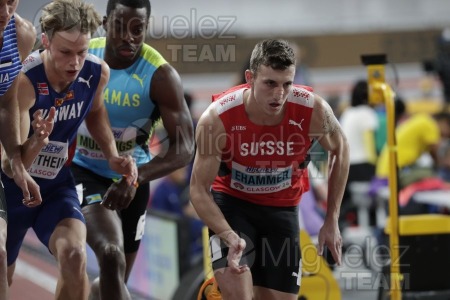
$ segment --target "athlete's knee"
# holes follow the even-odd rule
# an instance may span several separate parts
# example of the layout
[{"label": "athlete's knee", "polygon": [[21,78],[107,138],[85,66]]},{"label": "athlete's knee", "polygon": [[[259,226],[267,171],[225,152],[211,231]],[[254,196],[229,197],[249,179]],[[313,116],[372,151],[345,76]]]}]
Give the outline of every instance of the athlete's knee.
[{"label": "athlete's knee", "polygon": [[125,256],[124,252],[122,248],[115,244],[106,244],[102,247],[101,251],[102,250],[100,254],[96,254],[99,258],[101,266],[104,267],[108,266],[109,267],[115,267],[124,268],[125,266]]},{"label": "athlete's knee", "polygon": [[5,245],[0,245],[0,263],[3,267],[4,266],[7,264],[7,253]]},{"label": "athlete's knee", "polygon": [[86,253],[83,246],[81,245],[69,245],[63,248],[60,252],[58,256],[58,260],[60,265],[62,269],[69,270],[72,272],[80,273],[84,273],[86,265]]}]

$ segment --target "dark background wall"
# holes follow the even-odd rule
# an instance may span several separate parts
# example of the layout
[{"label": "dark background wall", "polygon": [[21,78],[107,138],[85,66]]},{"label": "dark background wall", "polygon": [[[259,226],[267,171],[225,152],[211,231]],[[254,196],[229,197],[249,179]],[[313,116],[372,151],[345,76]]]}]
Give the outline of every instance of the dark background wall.
[{"label": "dark background wall", "polygon": [[[338,34],[314,36],[297,36],[281,37],[300,45],[304,62],[311,68],[328,68],[360,65],[360,54],[386,53],[390,61],[396,63],[405,63],[416,62],[434,57],[436,50],[436,42],[441,33],[441,30],[416,30],[404,32],[379,32]],[[261,38],[238,37],[231,39],[161,39],[157,40],[149,39],[149,43],[158,50],[182,73],[225,72],[233,72],[244,66],[254,46]]]},{"label": "dark background wall", "polygon": [[[407,62],[417,62],[434,55],[436,38],[445,27],[450,27],[450,1],[444,0],[425,1],[421,0],[374,0],[370,1],[352,0],[286,0],[274,1],[270,0],[248,1],[236,0],[218,1],[192,0],[188,1],[170,0],[152,0],[152,16],[148,33],[150,43],[163,53],[182,73],[231,72],[244,65],[255,42],[263,38],[283,37],[296,42],[301,46],[304,53],[304,60],[310,67],[325,68],[358,65],[360,53],[387,53],[391,60],[398,63]],[[41,9],[50,0],[21,0],[18,9],[19,14],[33,22],[37,28]],[[101,15],[105,14],[107,0],[86,0],[92,3]]]}]

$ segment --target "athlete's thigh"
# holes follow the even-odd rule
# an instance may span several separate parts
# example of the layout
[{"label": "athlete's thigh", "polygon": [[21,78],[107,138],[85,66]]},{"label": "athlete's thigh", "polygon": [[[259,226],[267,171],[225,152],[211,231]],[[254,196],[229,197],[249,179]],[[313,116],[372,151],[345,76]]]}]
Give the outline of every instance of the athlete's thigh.
[{"label": "athlete's thigh", "polygon": [[[56,254],[64,248],[68,247],[70,249],[82,247],[84,248],[86,241],[86,228],[85,223],[78,219],[74,218],[65,218],[58,223],[53,231],[52,235],[50,236],[49,245],[50,252],[54,254],[56,258]],[[60,243],[61,240],[64,240],[64,243]]]},{"label": "athlete's thigh", "polygon": [[124,238],[124,245],[125,253],[130,253],[137,252],[142,238],[143,237],[146,217],[146,211],[149,199],[149,183],[139,185],[139,188],[137,189],[135,197],[130,204],[129,207],[121,211],[122,226]]},{"label": "athlete's thigh", "polygon": [[91,248],[96,252],[104,248],[105,245],[109,244],[113,244],[121,248],[123,244],[123,238],[121,220],[117,211],[110,210],[104,207],[100,203],[90,204],[91,205],[84,206],[82,210],[86,220],[87,232],[87,241]]},{"label": "athlete's thigh", "polygon": [[40,209],[40,206],[32,208],[27,208],[22,202],[23,197],[22,192],[13,182],[12,179],[7,178],[3,179],[5,185],[5,191],[7,211],[8,215],[7,234],[6,245],[8,266],[12,265],[16,260],[25,236],[28,230],[32,225]]},{"label": "athlete's thigh", "polygon": [[301,256],[299,240],[299,229],[297,212],[297,208],[287,208],[261,207],[258,213],[261,219],[258,223],[263,225],[259,229],[259,238],[256,243],[256,257],[254,266],[252,266],[253,281],[254,285],[287,293],[297,294],[299,287],[299,280],[301,264]]},{"label": "athlete's thigh", "polygon": [[98,175],[87,169],[79,166],[75,164],[72,164],[71,171],[77,184],[77,188],[81,191],[81,202],[82,202],[81,206],[84,207],[93,204],[101,203],[104,196],[106,192],[113,182],[111,179]]},{"label": "athlete's thigh", "polygon": [[60,222],[66,219],[74,219],[79,220],[81,225],[85,223],[84,215],[82,214],[77,192],[73,184],[60,187],[56,187],[52,192],[46,195],[44,199],[35,222],[33,228],[37,236],[45,246],[49,247],[50,238]]},{"label": "athlete's thigh", "polygon": [[[240,264],[247,264],[250,268],[255,262],[255,241],[257,238],[257,232],[256,228],[248,216],[248,210],[245,203],[241,200],[236,199],[227,195],[219,193],[213,193],[214,199],[230,226],[246,243],[246,247],[242,256]],[[223,241],[211,231],[209,231],[210,239],[210,252],[213,269],[216,270],[227,266],[227,262],[228,248]]]},{"label": "athlete's thigh", "polygon": [[73,164],[71,169],[80,190],[82,190],[82,211],[86,221],[87,233],[87,241],[93,250],[101,249],[105,244],[110,243],[121,246],[123,241],[121,222],[118,212],[107,209],[101,205],[103,197],[110,186],[113,182],[112,180],[98,175],[87,169]]}]

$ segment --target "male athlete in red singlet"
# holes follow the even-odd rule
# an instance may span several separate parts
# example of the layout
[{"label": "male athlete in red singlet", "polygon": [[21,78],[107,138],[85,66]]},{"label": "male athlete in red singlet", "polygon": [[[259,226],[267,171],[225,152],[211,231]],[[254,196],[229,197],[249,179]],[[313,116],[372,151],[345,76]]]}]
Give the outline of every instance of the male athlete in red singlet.
[{"label": "male athlete in red singlet", "polygon": [[299,244],[298,204],[302,194],[309,189],[306,166],[308,162],[308,151],[314,138],[329,152],[329,183],[327,216],[319,235],[319,254],[323,252],[324,245],[328,246],[335,260],[340,264],[341,258],[341,237],[337,223],[341,201],[348,173],[349,163],[347,142],[330,107],[322,98],[303,87],[293,85],[295,73],[295,55],[289,44],[281,40],[265,40],[256,45],[250,58],[250,69],[244,72],[248,84],[236,87],[214,97],[214,101],[200,118],[197,129],[197,149],[191,181],[191,199],[198,214],[210,230],[210,244],[213,266],[223,299],[297,299],[301,278],[301,256]]}]

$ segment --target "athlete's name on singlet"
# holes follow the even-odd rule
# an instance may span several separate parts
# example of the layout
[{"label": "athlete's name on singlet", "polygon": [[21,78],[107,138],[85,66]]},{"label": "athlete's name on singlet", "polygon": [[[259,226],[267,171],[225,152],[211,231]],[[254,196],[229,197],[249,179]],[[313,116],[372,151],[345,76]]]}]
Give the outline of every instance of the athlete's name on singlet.
[{"label": "athlete's name on singlet", "polygon": [[257,194],[260,193],[281,191],[290,187],[291,185],[291,180],[293,173],[293,166],[281,167],[245,166],[233,161],[231,169],[232,171],[230,184],[232,188],[249,193],[253,193]]},{"label": "athlete's name on singlet", "polygon": [[63,166],[66,162],[68,158],[68,143],[66,142],[50,141],[46,146],[42,148],[30,167],[27,171],[33,176],[42,178],[51,179],[55,178]]},{"label": "athlete's name on singlet", "polygon": [[[81,117],[82,109],[82,108],[84,104],[84,100],[79,102],[61,106],[56,109],[55,122],[55,123],[59,121],[63,121],[80,118]],[[44,109],[43,112],[43,116],[47,116],[49,111],[48,109]]]},{"label": "athlete's name on singlet", "polygon": [[140,106],[140,94],[135,93],[135,94],[130,95],[129,93],[123,93],[122,91],[118,91],[113,89],[106,88],[104,92],[104,101],[109,104],[114,105],[132,107],[136,107]]},{"label": "athlete's name on singlet", "polygon": [[10,78],[9,77],[9,73],[3,73],[5,74],[0,74],[0,83],[5,83],[9,82]]},{"label": "athlete's name on singlet", "polygon": [[275,185],[281,183],[290,179],[292,173],[291,169],[283,171],[275,176],[271,174],[267,175],[263,175],[259,174],[257,175],[253,175],[246,174],[237,170],[233,170],[233,179],[242,183],[246,185],[258,185],[256,186],[265,185]]},{"label": "athlete's name on singlet", "polygon": [[[101,151],[101,149],[98,145],[93,138],[81,135],[78,135],[78,139],[77,144],[78,146],[83,147],[90,150],[94,150]],[[116,139],[116,147],[119,152],[123,152],[131,150],[135,147],[135,140],[121,141],[117,141]]]},{"label": "athlete's name on singlet", "polygon": [[49,168],[58,169],[62,167],[65,163],[67,159],[68,158],[62,157],[52,157],[41,154],[38,154],[33,162],[37,164],[37,165],[44,166]]},{"label": "athlete's name on singlet", "polygon": [[265,142],[263,141],[261,142],[242,143],[240,146],[240,155],[244,157],[247,156],[270,155],[285,155],[290,156],[295,155],[294,148],[295,142],[273,141],[269,141]]}]

